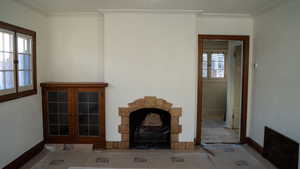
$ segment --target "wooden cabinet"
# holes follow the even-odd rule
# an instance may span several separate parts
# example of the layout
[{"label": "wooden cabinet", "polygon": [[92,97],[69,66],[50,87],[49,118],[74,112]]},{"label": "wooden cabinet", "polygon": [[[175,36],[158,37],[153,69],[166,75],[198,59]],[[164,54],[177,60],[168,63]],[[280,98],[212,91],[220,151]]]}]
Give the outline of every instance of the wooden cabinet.
[{"label": "wooden cabinet", "polygon": [[41,83],[43,99],[43,112],[44,134],[45,143],[60,143],[79,144],[77,143],[95,144],[99,147],[105,147],[105,91],[106,83],[64,83],[51,82],[47,83]]}]

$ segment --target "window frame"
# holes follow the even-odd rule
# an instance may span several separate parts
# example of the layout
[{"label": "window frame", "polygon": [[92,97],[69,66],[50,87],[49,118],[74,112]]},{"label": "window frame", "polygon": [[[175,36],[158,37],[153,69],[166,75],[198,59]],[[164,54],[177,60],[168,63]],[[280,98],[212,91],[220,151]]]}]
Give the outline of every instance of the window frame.
[{"label": "window frame", "polygon": [[[3,102],[28,96],[37,94],[37,76],[36,55],[36,32],[28,29],[17,26],[0,21],[0,29],[3,29],[8,31],[13,32],[13,46],[14,52],[13,50],[14,55],[13,57],[14,77],[14,83],[15,90],[13,93],[0,95],[0,102]],[[32,61],[32,88],[27,90],[19,90],[23,88],[19,86],[19,80],[18,75],[19,71],[18,64],[18,34],[22,34],[28,36],[32,38],[32,47],[31,45],[32,51],[31,57]]]},{"label": "window frame", "polygon": [[[227,64],[227,50],[224,49],[224,50],[219,49],[215,50],[214,50],[208,49],[210,50],[205,50],[204,49],[203,54],[207,54],[207,76],[205,77],[203,77],[203,73],[204,69],[202,65],[202,68],[202,79],[206,81],[225,81],[227,78],[226,74]],[[212,65],[211,67],[212,61],[212,54],[214,54],[214,53],[218,54],[219,53],[223,53],[224,55],[224,77],[220,78],[216,77],[212,77],[211,71]],[[202,63],[203,65],[203,55],[202,57]]]}]

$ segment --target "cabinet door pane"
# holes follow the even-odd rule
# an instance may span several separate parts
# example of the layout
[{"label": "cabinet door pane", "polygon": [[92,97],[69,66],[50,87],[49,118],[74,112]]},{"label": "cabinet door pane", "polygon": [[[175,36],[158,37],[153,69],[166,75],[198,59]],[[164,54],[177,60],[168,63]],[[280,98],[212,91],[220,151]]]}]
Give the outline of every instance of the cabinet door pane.
[{"label": "cabinet door pane", "polygon": [[82,92],[78,92],[78,109],[77,107],[78,112],[77,113],[79,117],[78,116],[79,130],[79,136],[100,136],[99,127],[99,102],[100,96],[98,91],[92,92],[84,92],[80,91]]},{"label": "cabinet door pane", "polygon": [[48,110],[48,131],[50,136],[68,136],[69,134],[69,119],[68,114],[69,112],[68,107],[69,103],[68,96],[68,91],[62,91],[64,90],[60,91],[48,91],[47,95],[48,101],[48,106],[47,104]]}]

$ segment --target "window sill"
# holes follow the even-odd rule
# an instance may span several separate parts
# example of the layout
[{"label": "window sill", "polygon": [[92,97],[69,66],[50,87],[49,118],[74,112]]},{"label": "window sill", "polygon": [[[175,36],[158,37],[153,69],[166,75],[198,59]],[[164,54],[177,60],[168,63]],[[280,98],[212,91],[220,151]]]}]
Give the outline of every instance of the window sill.
[{"label": "window sill", "polygon": [[24,91],[17,93],[19,94],[15,93],[6,95],[0,96],[0,103],[9,101],[21,98],[28,96],[35,95],[37,94],[37,90],[35,89],[31,89],[33,90]]}]

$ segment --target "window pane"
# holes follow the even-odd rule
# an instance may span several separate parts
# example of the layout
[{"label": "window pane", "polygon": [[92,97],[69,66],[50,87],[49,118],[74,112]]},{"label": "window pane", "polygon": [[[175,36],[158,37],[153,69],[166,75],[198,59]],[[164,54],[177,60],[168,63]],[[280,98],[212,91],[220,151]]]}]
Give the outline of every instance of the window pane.
[{"label": "window pane", "polygon": [[208,54],[207,53],[203,53],[203,62],[206,61],[207,63]]},{"label": "window pane", "polygon": [[218,70],[212,69],[211,71],[211,75],[214,79],[215,77],[216,79],[217,73],[216,71]]},{"label": "window pane", "polygon": [[0,71],[0,90],[9,89],[15,88],[14,87],[14,75],[13,71]]},{"label": "window pane", "polygon": [[14,88],[14,75],[13,71],[7,71],[9,72],[5,72],[6,82],[6,89],[10,89]]},{"label": "window pane", "polygon": [[96,125],[93,125],[89,126],[89,136],[99,136],[99,127]]},{"label": "window pane", "polygon": [[2,33],[0,29],[0,51],[3,51],[3,31]]},{"label": "window pane", "polygon": [[208,67],[208,63],[207,62],[203,62],[202,68],[205,69],[209,68]]},{"label": "window pane", "polygon": [[6,51],[4,52],[13,52],[13,34],[11,33],[3,32],[2,33],[0,29],[0,51],[2,52]]},{"label": "window pane", "polygon": [[5,76],[5,72],[1,71],[0,74],[0,88],[1,90],[8,89],[6,87],[6,83],[5,78],[6,80]]},{"label": "window pane", "polygon": [[207,69],[203,69],[202,73],[203,77],[202,75],[203,78],[207,78],[208,74]]},{"label": "window pane", "polygon": [[203,53],[203,58],[202,56],[203,60],[202,63],[203,63],[202,67],[203,71],[202,72],[202,76],[203,78],[207,78],[208,72],[207,74],[208,70],[207,72],[208,66],[208,54],[207,53]]},{"label": "window pane", "polygon": [[0,90],[4,90],[5,88],[5,83],[3,79],[4,79],[4,72],[0,71]]},{"label": "window pane", "polygon": [[216,69],[211,71],[213,79],[214,78],[224,78],[224,70],[222,69]]},{"label": "window pane", "polygon": [[217,62],[217,68],[220,69],[224,69],[224,62]]},{"label": "window pane", "polygon": [[224,78],[225,77],[225,73],[224,69],[221,69],[217,70],[217,77],[220,78]]},{"label": "window pane", "polygon": [[0,52],[0,70],[13,70],[13,53],[10,53]]},{"label": "window pane", "polygon": [[23,53],[30,54],[32,53],[31,49],[31,45],[32,41],[30,37],[26,36],[27,35],[18,34],[18,53]]},{"label": "window pane", "polygon": [[99,134],[99,126],[98,128],[99,122],[99,104],[98,106],[99,98],[99,93],[97,92],[79,92],[78,95],[78,100],[79,104],[78,105],[79,127],[79,131],[78,131],[80,136],[98,136]]},{"label": "window pane", "polygon": [[211,69],[212,71],[216,69],[217,69],[217,67],[216,62],[211,62]]},{"label": "window pane", "polygon": [[21,70],[29,70],[33,69],[31,67],[31,56],[29,55],[23,54],[19,54],[18,57],[18,62],[19,60],[18,65],[18,69]]},{"label": "window pane", "polygon": [[225,57],[223,53],[213,53],[211,56],[211,77],[214,78],[224,78],[225,76]]},{"label": "window pane", "polygon": [[18,53],[18,74],[19,86],[31,86],[32,84],[32,60],[31,56],[32,50],[32,46],[31,48],[32,41],[31,37],[26,35],[20,34],[19,33],[17,39],[18,47],[17,45]]},{"label": "window pane", "polygon": [[18,71],[18,76],[19,80],[18,78],[19,82],[19,86],[28,86],[32,85],[31,76],[31,71]]},{"label": "window pane", "polygon": [[224,60],[224,54],[222,53],[212,53],[211,58],[213,63],[214,62],[224,62],[225,58]]},{"label": "window pane", "polygon": [[10,89],[14,88],[14,71],[13,73],[14,68],[13,59],[14,55],[13,50],[14,52],[13,45],[14,34],[8,31],[2,30],[0,28],[0,90]]}]

